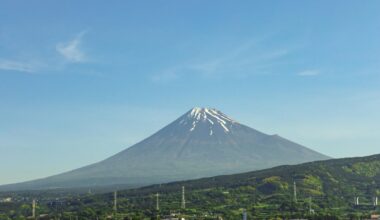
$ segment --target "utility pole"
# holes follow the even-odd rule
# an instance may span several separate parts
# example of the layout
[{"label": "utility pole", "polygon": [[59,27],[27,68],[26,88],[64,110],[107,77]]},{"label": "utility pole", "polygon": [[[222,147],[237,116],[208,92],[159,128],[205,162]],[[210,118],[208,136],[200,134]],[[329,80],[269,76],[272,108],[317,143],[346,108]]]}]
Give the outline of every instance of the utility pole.
[{"label": "utility pole", "polygon": [[157,193],[156,196],[156,210],[159,211],[159,193]]},{"label": "utility pole", "polygon": [[314,212],[314,210],[312,208],[312,198],[310,195],[309,200],[309,214],[313,214]]},{"label": "utility pole", "polygon": [[294,202],[298,203],[297,202],[297,194],[296,187],[296,183],[294,180],[293,185],[293,192]]},{"label": "utility pole", "polygon": [[117,191],[114,191],[114,208],[113,206],[114,212],[114,218],[117,219]]},{"label": "utility pole", "polygon": [[114,194],[114,207],[113,208],[116,213],[117,211],[117,191],[115,191]]},{"label": "utility pole", "polygon": [[181,208],[184,209],[186,208],[185,195],[185,188],[186,187],[182,186],[182,195]]},{"label": "utility pole", "polygon": [[156,219],[159,220],[160,217],[159,212],[160,207],[159,206],[159,193],[156,193],[156,210],[157,212]]},{"label": "utility pole", "polygon": [[243,209],[243,220],[247,220],[247,214],[246,209]]},{"label": "utility pole", "polygon": [[32,204],[32,218],[35,219],[36,219],[36,212],[35,214],[36,203],[35,199],[33,199]]},{"label": "utility pole", "polygon": [[360,204],[359,201],[359,197],[355,197],[354,200],[355,205],[359,205]]}]

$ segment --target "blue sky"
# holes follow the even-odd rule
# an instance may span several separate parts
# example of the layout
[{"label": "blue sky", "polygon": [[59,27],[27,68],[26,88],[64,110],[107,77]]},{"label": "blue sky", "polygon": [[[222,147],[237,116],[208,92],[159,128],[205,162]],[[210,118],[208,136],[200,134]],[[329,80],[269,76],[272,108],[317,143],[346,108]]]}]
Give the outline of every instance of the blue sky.
[{"label": "blue sky", "polygon": [[0,8],[0,184],[22,181],[47,176],[99,161],[120,151],[156,131],[195,106],[215,107],[238,121],[269,134],[277,134],[334,157],[359,156],[380,153],[380,1],[215,1],[163,1],[35,1],[1,0]]}]

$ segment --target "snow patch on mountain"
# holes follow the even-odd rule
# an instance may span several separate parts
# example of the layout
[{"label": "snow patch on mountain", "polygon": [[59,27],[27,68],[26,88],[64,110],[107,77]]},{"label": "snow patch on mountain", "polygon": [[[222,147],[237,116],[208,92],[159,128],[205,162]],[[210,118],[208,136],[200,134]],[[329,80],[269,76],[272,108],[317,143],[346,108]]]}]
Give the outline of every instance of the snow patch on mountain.
[{"label": "snow patch on mountain", "polygon": [[216,126],[220,126],[224,131],[226,133],[230,132],[230,129],[228,128],[237,122],[221,112],[215,109],[211,108],[204,108],[196,107],[189,111],[189,112],[184,119],[180,120],[179,124],[184,125],[191,124],[189,131],[194,131],[200,123],[208,123],[210,128],[209,133],[210,136],[214,134],[213,129]]}]

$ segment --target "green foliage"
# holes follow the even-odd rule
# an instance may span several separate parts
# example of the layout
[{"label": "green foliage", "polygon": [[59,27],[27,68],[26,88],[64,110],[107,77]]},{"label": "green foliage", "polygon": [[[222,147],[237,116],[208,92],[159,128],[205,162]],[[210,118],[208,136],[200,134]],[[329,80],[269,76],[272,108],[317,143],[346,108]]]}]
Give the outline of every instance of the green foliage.
[{"label": "green foliage", "polygon": [[[292,166],[282,166],[265,170],[233,175],[220,176],[216,177],[151,186],[118,192],[118,219],[157,219],[157,216],[168,216],[172,214],[190,219],[216,219],[221,216],[225,219],[241,219],[243,209],[247,210],[248,218],[253,219],[287,219],[296,218],[319,219],[357,219],[368,218],[371,213],[380,211],[372,206],[372,197],[380,194],[380,155],[368,157],[344,159],[315,162]],[[39,194],[19,194],[20,198],[29,198],[39,195],[38,212],[48,214],[50,218],[69,219],[77,215],[81,219],[105,219],[114,216],[112,193],[93,195],[69,195],[63,194],[59,196],[53,194],[43,193]],[[19,200],[21,201],[8,204],[0,204],[0,220],[17,219],[25,219],[25,216],[29,216],[31,211],[30,201]],[[186,209],[181,209],[181,191],[183,185],[186,189]],[[160,210],[156,210],[155,193],[160,193]],[[293,180],[297,185],[297,202],[293,197]],[[360,196],[361,206],[354,206],[353,200],[355,196]],[[59,197],[59,202],[55,199]]]},{"label": "green foliage", "polygon": [[258,190],[265,194],[272,194],[280,192],[288,189],[288,183],[283,181],[282,181],[281,177],[277,176],[272,176],[263,179],[261,184],[259,185],[258,186]]},{"label": "green foliage", "polygon": [[321,179],[317,176],[309,175],[308,173],[302,180],[301,185],[302,183],[302,188],[306,194],[308,194],[312,196],[322,196],[323,194],[323,185]]},{"label": "green foliage", "polygon": [[12,219],[5,214],[0,214],[0,220],[9,220]]},{"label": "green foliage", "polygon": [[353,164],[351,168],[353,172],[357,173],[357,174],[369,177],[373,177],[379,174],[380,172],[380,161],[373,161],[369,162],[360,162]]}]

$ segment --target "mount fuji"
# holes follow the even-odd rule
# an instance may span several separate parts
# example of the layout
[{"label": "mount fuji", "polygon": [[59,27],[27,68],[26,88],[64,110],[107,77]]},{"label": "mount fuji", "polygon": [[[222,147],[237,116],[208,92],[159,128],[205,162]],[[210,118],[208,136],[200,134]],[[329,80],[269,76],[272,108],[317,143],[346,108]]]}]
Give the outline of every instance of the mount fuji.
[{"label": "mount fuji", "polygon": [[312,161],[329,159],[329,157],[286,139],[277,135],[268,135],[240,123],[221,112],[211,108],[193,108],[176,120],[149,137],[115,155],[100,162],[64,173],[41,179],[25,182],[0,186],[0,190],[16,190],[39,189],[66,188],[106,186],[121,184],[137,186],[174,181],[251,171],[287,164],[295,164]]}]

